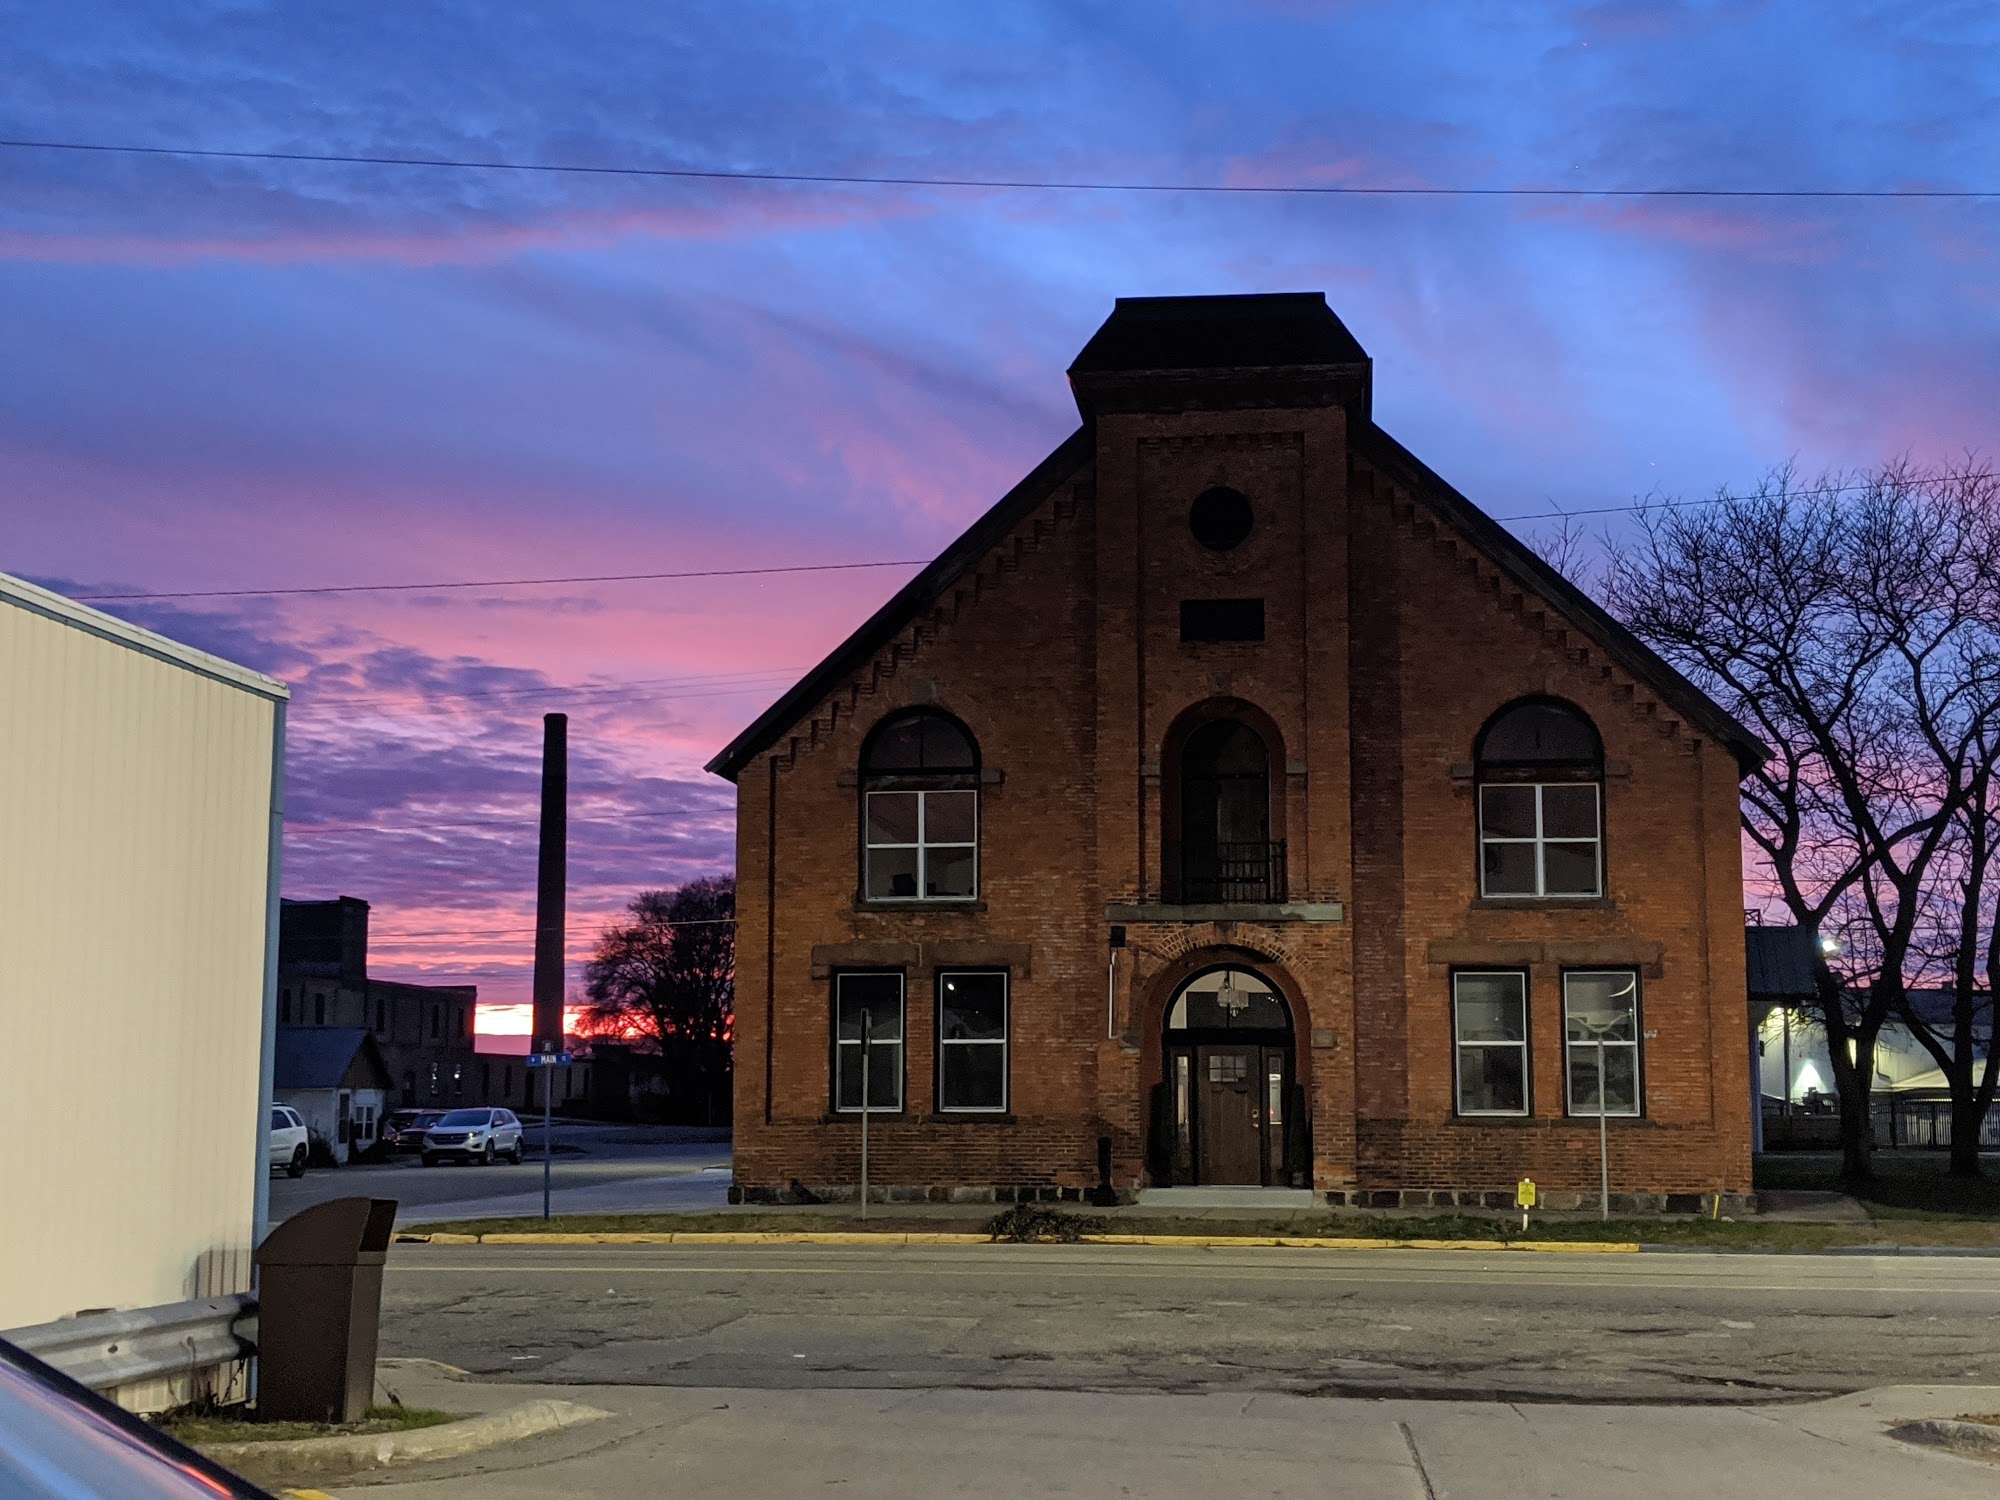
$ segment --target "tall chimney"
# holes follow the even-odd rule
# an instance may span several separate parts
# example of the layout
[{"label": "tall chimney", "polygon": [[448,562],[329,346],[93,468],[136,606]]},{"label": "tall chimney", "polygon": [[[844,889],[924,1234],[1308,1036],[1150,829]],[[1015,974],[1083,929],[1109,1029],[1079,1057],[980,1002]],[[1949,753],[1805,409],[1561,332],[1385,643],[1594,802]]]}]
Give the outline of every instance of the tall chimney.
[{"label": "tall chimney", "polygon": [[545,714],[533,984],[533,1043],[536,1051],[561,1049],[564,1036],[563,1005],[564,1000],[567,797],[567,717],[562,713]]}]

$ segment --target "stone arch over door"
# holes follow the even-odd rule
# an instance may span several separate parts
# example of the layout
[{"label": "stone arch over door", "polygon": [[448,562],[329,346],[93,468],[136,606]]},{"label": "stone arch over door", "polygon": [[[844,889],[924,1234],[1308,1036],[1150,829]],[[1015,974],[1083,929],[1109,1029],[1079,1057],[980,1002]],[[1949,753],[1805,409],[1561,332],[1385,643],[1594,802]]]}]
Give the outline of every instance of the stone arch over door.
[{"label": "stone arch over door", "polygon": [[[1191,982],[1221,969],[1248,973],[1267,986],[1283,1003],[1290,1023],[1281,1034],[1286,1073],[1282,1099],[1284,1140],[1258,1177],[1273,1186],[1311,1186],[1311,1013],[1305,995],[1286,965],[1272,952],[1283,953],[1283,942],[1265,928],[1233,934],[1234,940],[1196,945],[1174,944],[1183,950],[1147,981],[1136,1014],[1141,1051],[1140,1078],[1146,1090],[1147,1179],[1154,1186],[1183,1183],[1190,1179],[1185,1160],[1177,1171],[1174,1160],[1178,1079],[1170,1074],[1175,1053],[1187,1050],[1168,1040],[1169,1011]],[[1226,1041],[1218,1035],[1197,1035],[1184,1039],[1195,1048]],[[1258,1039],[1267,1045],[1277,1038],[1268,1034]]]}]

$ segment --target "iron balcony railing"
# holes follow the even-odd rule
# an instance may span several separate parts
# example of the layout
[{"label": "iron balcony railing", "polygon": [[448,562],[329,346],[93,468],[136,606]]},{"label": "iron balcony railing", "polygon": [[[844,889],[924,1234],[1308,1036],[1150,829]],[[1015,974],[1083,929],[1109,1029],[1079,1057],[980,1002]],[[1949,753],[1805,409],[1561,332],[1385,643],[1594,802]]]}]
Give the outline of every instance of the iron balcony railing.
[{"label": "iron balcony railing", "polygon": [[1284,841],[1221,843],[1182,850],[1182,900],[1189,904],[1275,904],[1287,900],[1286,845]]}]

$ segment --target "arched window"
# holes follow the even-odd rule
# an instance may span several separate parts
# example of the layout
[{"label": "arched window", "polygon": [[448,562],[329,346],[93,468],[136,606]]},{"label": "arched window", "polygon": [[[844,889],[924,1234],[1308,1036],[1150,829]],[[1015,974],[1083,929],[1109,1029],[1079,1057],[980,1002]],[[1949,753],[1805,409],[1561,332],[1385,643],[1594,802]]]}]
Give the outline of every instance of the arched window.
[{"label": "arched window", "polygon": [[935,710],[918,710],[892,716],[874,730],[863,750],[861,769],[863,838],[861,883],[865,899],[872,901],[951,901],[977,898],[979,750],[969,733],[957,721]]},{"label": "arched window", "polygon": [[1591,721],[1576,707],[1551,699],[1530,699],[1506,706],[1487,723],[1476,745],[1482,895],[1495,898],[1594,897],[1602,892],[1602,743]]},{"label": "arched window", "polygon": [[1196,904],[1281,901],[1285,898],[1284,844],[1271,841],[1271,780],[1269,748],[1254,728],[1232,717],[1208,721],[1190,733],[1180,751],[1180,856],[1182,900]]}]

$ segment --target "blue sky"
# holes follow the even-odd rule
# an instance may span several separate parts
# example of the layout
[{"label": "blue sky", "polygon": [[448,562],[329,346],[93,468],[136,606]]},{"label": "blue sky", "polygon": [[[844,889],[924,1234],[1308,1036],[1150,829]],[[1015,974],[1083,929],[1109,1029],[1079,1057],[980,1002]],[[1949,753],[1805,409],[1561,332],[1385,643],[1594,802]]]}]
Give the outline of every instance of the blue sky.
[{"label": "blue sky", "polygon": [[[1375,358],[1377,419],[1497,517],[1740,488],[1786,460],[1810,471],[2000,448],[2000,201],[1306,198],[726,184],[0,150],[0,567],[82,594],[925,558],[1065,435],[1075,420],[1061,372],[1118,295],[1320,288]],[[122,144],[887,175],[1380,186],[2000,188],[2000,13],[1988,5],[1265,3],[889,5],[0,3],[0,137]],[[498,1000],[524,993],[538,715],[570,708],[578,754],[577,950],[626,893],[728,865],[730,795],[698,769],[713,750],[908,575],[892,568],[816,578],[159,603],[125,611],[296,683],[288,889],[376,901],[382,972],[478,981]]]}]

